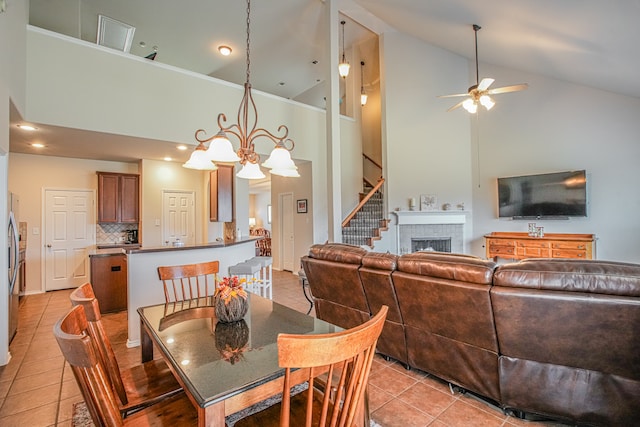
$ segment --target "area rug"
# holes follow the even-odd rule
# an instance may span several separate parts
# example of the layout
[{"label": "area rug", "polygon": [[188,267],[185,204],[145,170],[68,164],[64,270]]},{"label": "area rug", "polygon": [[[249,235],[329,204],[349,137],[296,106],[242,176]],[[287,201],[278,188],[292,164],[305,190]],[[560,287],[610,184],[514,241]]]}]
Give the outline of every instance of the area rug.
[{"label": "area rug", "polygon": [[[237,421],[281,401],[281,396],[275,396],[265,400],[236,413],[229,415],[225,420],[228,427],[233,427]],[[94,423],[92,421],[86,405],[84,401],[73,404],[72,427],[94,427]],[[308,388],[308,384],[300,384],[292,389],[292,395],[298,394]],[[370,422],[370,427],[382,427],[381,425],[372,420]]]}]

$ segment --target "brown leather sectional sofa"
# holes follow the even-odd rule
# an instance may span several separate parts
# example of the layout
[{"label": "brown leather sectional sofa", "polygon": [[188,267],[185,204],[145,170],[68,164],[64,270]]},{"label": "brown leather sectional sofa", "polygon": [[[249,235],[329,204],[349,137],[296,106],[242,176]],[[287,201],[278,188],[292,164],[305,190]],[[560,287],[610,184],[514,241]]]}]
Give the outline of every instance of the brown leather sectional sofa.
[{"label": "brown leather sectional sofa", "polygon": [[421,252],[399,256],[367,251],[358,247],[341,244],[313,245],[302,262],[315,302],[316,316],[348,329],[366,320],[384,304],[389,307],[385,328],[378,342],[378,352],[411,367],[426,371],[457,386],[489,399],[507,411],[521,415],[536,414],[583,425],[640,425],[640,265],[601,261],[534,259],[501,265],[469,255]]}]

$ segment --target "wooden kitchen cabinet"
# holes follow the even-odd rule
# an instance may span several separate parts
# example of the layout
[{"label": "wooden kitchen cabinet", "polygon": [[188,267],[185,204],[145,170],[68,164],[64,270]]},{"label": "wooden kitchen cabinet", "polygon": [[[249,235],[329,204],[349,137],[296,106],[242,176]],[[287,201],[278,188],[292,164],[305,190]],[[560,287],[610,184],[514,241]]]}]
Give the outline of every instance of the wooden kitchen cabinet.
[{"label": "wooden kitchen cabinet", "polygon": [[210,172],[210,222],[232,222],[234,217],[233,203],[234,185],[234,166],[230,165],[218,164],[218,169]]},{"label": "wooden kitchen cabinet", "polygon": [[123,254],[110,254],[108,255],[99,255],[91,256],[90,260],[91,278],[91,283],[100,307],[101,313],[105,313],[121,311],[127,309],[127,257]]},{"label": "wooden kitchen cabinet", "polygon": [[135,174],[123,174],[103,172],[98,172],[98,223],[139,223],[139,175]]},{"label": "wooden kitchen cabinet", "polygon": [[560,258],[593,259],[595,240],[594,234],[571,234],[549,233],[541,237],[531,237],[526,233],[504,232],[493,232],[484,236],[486,244],[486,256],[495,260],[499,258],[515,259],[517,260],[529,258]]}]

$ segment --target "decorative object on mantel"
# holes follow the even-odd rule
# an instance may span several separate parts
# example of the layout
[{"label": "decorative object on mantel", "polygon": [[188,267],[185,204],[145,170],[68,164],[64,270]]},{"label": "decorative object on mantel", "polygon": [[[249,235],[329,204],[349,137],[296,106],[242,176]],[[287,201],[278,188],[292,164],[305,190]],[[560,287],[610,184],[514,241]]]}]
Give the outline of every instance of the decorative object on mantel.
[{"label": "decorative object on mantel", "polygon": [[491,78],[484,78],[479,83],[478,60],[478,49],[477,34],[481,27],[475,23],[473,26],[475,37],[475,55],[476,77],[476,84],[469,88],[467,93],[438,96],[439,98],[458,97],[468,97],[468,98],[456,104],[447,110],[447,112],[454,110],[461,106],[470,113],[477,113],[478,104],[484,106],[488,111],[496,104],[489,95],[518,91],[529,88],[526,83],[491,89],[488,88],[495,80]]},{"label": "decorative object on mantel", "polygon": [[437,196],[433,195],[421,195],[420,198],[420,203],[421,211],[430,211],[437,210]]},{"label": "decorative object on mantel", "polygon": [[416,210],[416,199],[414,198],[410,198],[409,201],[409,209],[412,211]]},{"label": "decorative object on mantel", "polygon": [[237,321],[228,323],[218,322],[215,327],[215,344],[216,348],[220,353],[222,359],[233,365],[242,359],[244,352],[248,349],[249,333],[249,329],[247,324],[244,319]]},{"label": "decorative object on mantel", "polygon": [[219,322],[227,323],[239,321],[246,315],[248,308],[247,294],[242,285],[246,283],[246,279],[239,279],[238,276],[232,276],[230,277],[225,277],[218,281],[214,296],[215,314]]},{"label": "decorative object on mantel", "polygon": [[[246,37],[246,81],[244,85],[244,94],[237,114],[237,123],[227,126],[223,124],[227,120],[224,113],[219,114],[217,120],[219,132],[210,138],[205,138],[206,133],[204,129],[198,129],[195,133],[195,139],[201,144],[211,142],[205,153],[210,162],[239,162],[243,167],[235,176],[246,179],[261,179],[266,177],[259,167],[260,155],[255,152],[255,140],[262,137],[271,140],[275,145],[269,157],[261,166],[271,169],[271,174],[287,177],[296,177],[300,176],[290,154],[295,145],[294,141],[288,138],[289,129],[284,125],[280,125],[277,130],[282,135],[276,135],[263,128],[257,128],[258,114],[256,106],[252,96],[250,78],[250,0],[247,0]],[[240,146],[235,153],[226,134],[232,134],[239,140]],[[202,151],[200,144],[191,156],[203,156],[197,151]],[[191,158],[184,166],[190,163]]]}]

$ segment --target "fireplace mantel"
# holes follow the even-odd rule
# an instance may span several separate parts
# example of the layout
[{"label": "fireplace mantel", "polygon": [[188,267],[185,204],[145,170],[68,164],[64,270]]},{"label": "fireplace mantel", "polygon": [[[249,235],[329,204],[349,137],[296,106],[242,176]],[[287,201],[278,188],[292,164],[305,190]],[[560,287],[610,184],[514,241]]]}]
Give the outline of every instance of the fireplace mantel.
[{"label": "fireplace mantel", "polygon": [[420,225],[443,224],[466,224],[467,211],[456,210],[454,211],[391,211],[397,218],[397,225]]}]

